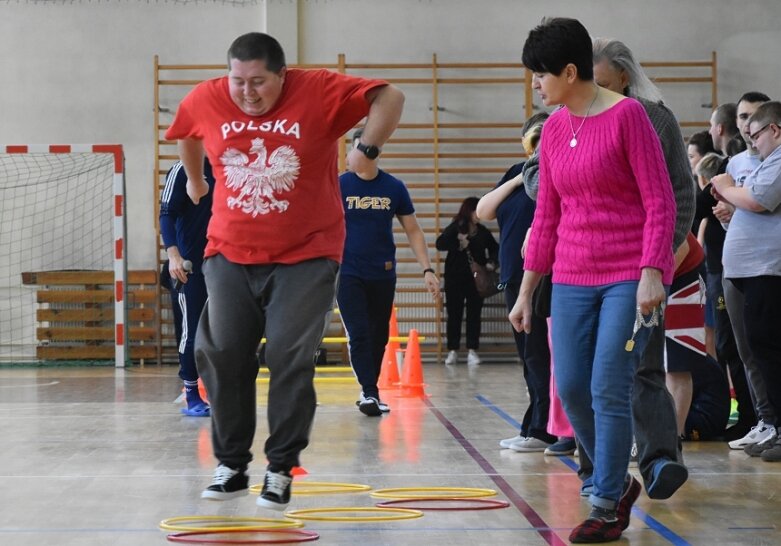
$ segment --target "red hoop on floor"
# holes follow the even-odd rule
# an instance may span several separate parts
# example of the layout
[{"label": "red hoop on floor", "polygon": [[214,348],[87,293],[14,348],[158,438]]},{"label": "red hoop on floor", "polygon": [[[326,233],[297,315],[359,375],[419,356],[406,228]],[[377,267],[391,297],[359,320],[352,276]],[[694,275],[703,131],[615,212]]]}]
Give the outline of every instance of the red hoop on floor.
[{"label": "red hoop on floor", "polygon": [[[251,530],[212,531],[184,532],[171,534],[167,535],[167,541],[179,543],[204,544],[251,544],[255,545],[266,544],[280,544],[301,543],[319,540],[319,534],[314,532],[297,529]],[[265,534],[284,535],[279,538],[273,539],[243,539],[208,538],[216,535],[231,534],[240,534]]]},{"label": "red hoop on floor", "polygon": [[[510,503],[506,501],[493,499],[467,498],[448,498],[434,497],[432,498],[414,498],[394,500],[376,503],[375,506],[380,507],[398,507],[426,511],[463,511],[488,510],[506,508],[510,506]],[[471,503],[473,506],[449,506],[439,507],[425,506],[425,503]]]}]

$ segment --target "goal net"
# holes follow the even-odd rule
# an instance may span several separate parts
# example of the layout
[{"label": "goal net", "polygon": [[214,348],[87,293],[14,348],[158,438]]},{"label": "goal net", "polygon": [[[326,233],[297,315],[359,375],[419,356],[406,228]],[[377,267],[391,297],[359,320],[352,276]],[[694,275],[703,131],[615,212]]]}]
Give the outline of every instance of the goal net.
[{"label": "goal net", "polygon": [[114,360],[117,366],[124,366],[126,352],[125,317],[124,178],[121,146],[63,145],[59,146],[0,146],[0,363],[24,363],[53,360]]}]

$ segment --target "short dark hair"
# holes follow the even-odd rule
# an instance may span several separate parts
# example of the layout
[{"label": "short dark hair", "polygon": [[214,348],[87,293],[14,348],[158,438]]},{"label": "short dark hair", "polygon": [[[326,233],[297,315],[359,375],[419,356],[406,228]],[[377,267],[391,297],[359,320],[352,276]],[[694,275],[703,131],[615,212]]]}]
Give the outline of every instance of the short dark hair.
[{"label": "short dark hair", "polygon": [[718,106],[715,110],[715,115],[714,120],[716,124],[723,126],[726,134],[730,139],[739,133],[736,122],[737,110],[737,105],[734,103],[725,103]]},{"label": "short dark hair", "polygon": [[743,94],[737,102],[736,105],[742,102],[755,103],[761,103],[768,102],[772,99],[768,96],[763,93],[755,91],[751,91]]},{"label": "short dark hair", "polygon": [[240,36],[234,40],[228,50],[227,57],[229,68],[231,60],[246,61],[260,60],[266,62],[266,68],[271,72],[278,74],[286,65],[284,52],[281,46],[277,40],[268,34],[257,32],[252,32]]},{"label": "short dark hair", "polygon": [[535,72],[546,72],[559,76],[568,64],[573,64],[577,69],[577,75],[580,80],[587,81],[593,80],[593,74],[592,41],[586,28],[576,19],[564,18],[545,18],[538,26],[531,30],[524,45],[522,59],[524,66]]},{"label": "short dark hair", "polygon": [[748,120],[748,123],[767,124],[771,123],[781,126],[781,102],[775,101],[768,101],[761,105],[757,109]]},{"label": "short dark hair", "polygon": [[691,135],[688,141],[688,145],[692,145],[696,147],[700,156],[704,156],[709,153],[715,153],[715,150],[712,137],[708,131],[701,131]]}]

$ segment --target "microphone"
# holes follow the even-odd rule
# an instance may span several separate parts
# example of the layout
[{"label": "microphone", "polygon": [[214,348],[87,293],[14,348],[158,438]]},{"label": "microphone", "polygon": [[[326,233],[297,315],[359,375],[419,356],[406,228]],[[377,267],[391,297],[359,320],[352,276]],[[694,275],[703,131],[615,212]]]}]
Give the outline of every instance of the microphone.
[{"label": "microphone", "polygon": [[[188,274],[192,273],[193,266],[191,260],[184,260],[182,264],[184,271]],[[172,280],[173,289],[178,291],[183,283],[177,278],[174,277]]]}]

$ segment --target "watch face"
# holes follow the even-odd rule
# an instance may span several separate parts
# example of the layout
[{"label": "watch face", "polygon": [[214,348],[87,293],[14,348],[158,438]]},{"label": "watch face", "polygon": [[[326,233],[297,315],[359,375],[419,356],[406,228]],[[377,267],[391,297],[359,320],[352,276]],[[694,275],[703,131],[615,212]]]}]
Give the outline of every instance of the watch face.
[{"label": "watch face", "polygon": [[379,156],[380,150],[377,146],[371,145],[365,145],[360,142],[357,146],[359,150],[363,152],[366,157],[370,159],[375,159]]}]

